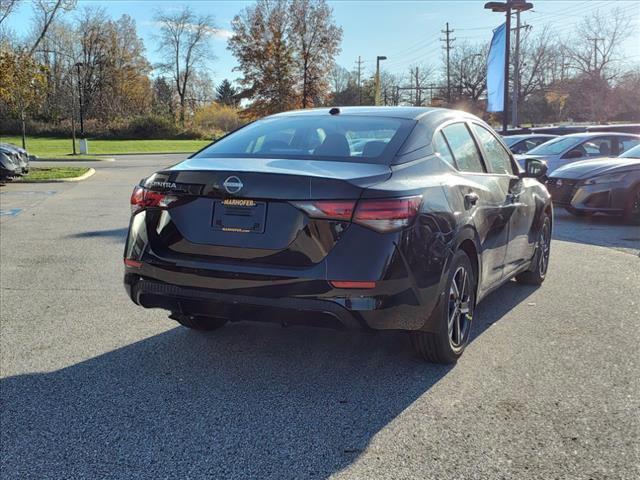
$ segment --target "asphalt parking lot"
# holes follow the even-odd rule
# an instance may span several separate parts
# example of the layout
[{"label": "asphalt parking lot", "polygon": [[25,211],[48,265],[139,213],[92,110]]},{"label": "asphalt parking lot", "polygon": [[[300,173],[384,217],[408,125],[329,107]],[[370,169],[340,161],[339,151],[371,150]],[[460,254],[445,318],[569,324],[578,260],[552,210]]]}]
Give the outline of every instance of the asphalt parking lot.
[{"label": "asphalt parking lot", "polygon": [[122,252],[129,216],[129,197],[133,184],[146,175],[185,156],[122,156],[114,162],[86,162],[98,170],[88,181],[75,183],[6,185],[0,188],[1,322],[0,334],[1,468],[2,478],[404,478],[463,479],[505,478],[640,479],[640,229],[606,218],[576,219],[557,211],[549,277],[542,288],[520,286],[512,282],[495,292],[480,305],[471,344],[455,368],[424,364],[412,353],[407,336],[399,333],[359,333],[307,328],[288,328],[249,322],[228,325],[220,331],[201,335],[178,326],[160,311],[143,310],[131,304],[122,287]]}]

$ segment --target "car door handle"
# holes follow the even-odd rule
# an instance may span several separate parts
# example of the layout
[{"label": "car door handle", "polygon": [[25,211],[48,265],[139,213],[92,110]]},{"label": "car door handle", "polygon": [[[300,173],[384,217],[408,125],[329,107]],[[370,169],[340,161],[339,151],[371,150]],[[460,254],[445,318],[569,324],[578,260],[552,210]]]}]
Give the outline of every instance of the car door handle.
[{"label": "car door handle", "polygon": [[478,194],[471,192],[473,193],[469,193],[464,196],[465,209],[469,209],[473,206],[477,204],[479,198]]}]

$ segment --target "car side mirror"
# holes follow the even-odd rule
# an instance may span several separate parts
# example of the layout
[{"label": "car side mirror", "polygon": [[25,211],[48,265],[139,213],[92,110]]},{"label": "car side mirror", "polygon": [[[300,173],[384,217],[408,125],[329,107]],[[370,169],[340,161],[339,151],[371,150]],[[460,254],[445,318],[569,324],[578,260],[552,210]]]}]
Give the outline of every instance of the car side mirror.
[{"label": "car side mirror", "polygon": [[522,172],[520,176],[523,178],[533,178],[540,179],[546,176],[548,169],[546,162],[542,160],[533,158],[527,158],[525,161],[525,167],[524,172]]},{"label": "car side mirror", "polygon": [[579,150],[571,150],[563,157],[566,159],[575,159],[583,157],[583,155],[581,151]]}]

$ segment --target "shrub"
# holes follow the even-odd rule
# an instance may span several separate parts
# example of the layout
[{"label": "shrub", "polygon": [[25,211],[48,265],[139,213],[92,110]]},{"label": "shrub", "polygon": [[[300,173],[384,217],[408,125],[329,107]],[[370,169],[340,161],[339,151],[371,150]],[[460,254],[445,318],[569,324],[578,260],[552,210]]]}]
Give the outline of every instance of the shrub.
[{"label": "shrub", "polygon": [[211,103],[195,112],[193,119],[194,127],[206,133],[208,137],[213,136],[222,132],[228,132],[239,127],[244,123],[238,114],[238,110],[230,106]]},{"label": "shrub", "polygon": [[151,139],[163,139],[175,137],[178,133],[178,130],[172,121],[166,117],[151,114],[142,116],[135,117],[130,121],[119,131],[113,132],[117,134],[120,138],[124,137],[138,139],[138,138]]}]

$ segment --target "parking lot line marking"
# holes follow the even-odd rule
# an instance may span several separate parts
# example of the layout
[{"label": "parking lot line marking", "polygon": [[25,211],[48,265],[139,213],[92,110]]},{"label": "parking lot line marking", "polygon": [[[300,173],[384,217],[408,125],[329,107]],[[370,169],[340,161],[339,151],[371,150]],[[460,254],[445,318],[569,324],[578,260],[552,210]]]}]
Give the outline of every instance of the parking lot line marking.
[{"label": "parking lot line marking", "polygon": [[11,191],[7,192],[0,192],[0,195],[45,195],[49,196],[54,195],[58,193],[58,191]]},{"label": "parking lot line marking", "polygon": [[24,209],[18,208],[14,208],[12,209],[6,209],[0,210],[0,216],[12,216],[14,217],[18,215]]}]

